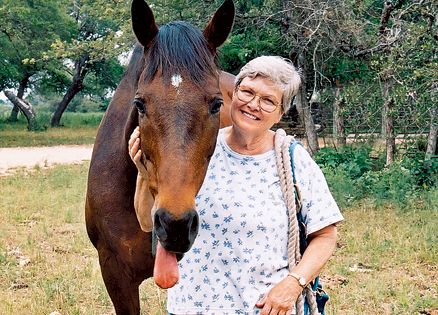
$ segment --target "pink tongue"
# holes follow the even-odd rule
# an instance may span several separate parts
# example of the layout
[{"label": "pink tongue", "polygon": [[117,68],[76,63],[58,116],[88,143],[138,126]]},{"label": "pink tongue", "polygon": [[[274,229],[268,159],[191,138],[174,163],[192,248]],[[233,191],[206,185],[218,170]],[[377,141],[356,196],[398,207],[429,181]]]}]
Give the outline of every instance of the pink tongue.
[{"label": "pink tongue", "polygon": [[158,240],[157,245],[156,254],[154,268],[154,279],[156,284],[160,287],[164,289],[170,288],[174,286],[177,282],[179,278],[179,271],[177,263],[176,255],[165,250]]}]

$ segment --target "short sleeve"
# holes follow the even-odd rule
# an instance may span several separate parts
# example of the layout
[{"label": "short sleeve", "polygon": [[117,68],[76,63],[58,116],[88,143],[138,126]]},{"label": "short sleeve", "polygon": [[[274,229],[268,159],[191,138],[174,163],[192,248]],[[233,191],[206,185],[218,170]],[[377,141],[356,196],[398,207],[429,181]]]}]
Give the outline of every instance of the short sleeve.
[{"label": "short sleeve", "polygon": [[305,149],[302,145],[297,145],[294,150],[294,161],[296,180],[301,193],[302,201],[302,213],[307,229],[307,235],[322,229],[330,225],[341,221],[344,219],[329,189],[325,178],[320,168]]}]

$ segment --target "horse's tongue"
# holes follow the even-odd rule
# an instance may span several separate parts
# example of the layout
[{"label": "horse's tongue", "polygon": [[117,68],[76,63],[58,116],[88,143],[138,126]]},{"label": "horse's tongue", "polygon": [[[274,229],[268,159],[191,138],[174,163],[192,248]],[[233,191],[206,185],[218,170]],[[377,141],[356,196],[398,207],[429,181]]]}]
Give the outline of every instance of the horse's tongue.
[{"label": "horse's tongue", "polygon": [[158,240],[157,245],[156,254],[154,268],[154,280],[157,285],[162,288],[165,289],[172,287],[175,285],[179,278],[179,271],[177,263],[176,255],[165,250]]}]

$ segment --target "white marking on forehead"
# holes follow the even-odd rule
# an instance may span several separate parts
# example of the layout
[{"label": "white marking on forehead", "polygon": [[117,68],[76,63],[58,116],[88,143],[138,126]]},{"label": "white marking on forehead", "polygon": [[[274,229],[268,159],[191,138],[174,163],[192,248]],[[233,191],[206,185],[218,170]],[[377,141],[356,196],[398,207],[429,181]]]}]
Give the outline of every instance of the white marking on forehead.
[{"label": "white marking on forehead", "polygon": [[171,81],[172,85],[176,88],[178,88],[182,82],[182,78],[180,74],[174,74],[171,79]]}]

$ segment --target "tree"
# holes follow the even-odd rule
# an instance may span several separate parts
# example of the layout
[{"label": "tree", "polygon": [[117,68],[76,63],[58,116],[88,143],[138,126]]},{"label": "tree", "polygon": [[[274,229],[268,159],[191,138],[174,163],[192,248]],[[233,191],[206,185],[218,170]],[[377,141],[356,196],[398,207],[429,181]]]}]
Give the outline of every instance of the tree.
[{"label": "tree", "polygon": [[[0,63],[2,66],[0,72],[0,89],[13,88],[18,89],[17,98],[22,99],[24,94],[30,83],[33,76],[47,66],[50,62],[50,58],[47,52],[50,48],[51,44],[57,39],[69,38],[69,18],[63,10],[63,1],[51,0],[18,1],[4,0],[0,6],[0,19],[2,22],[0,29],[0,46],[1,58]],[[16,120],[19,106],[14,106],[9,119]]]},{"label": "tree", "polygon": [[312,116],[312,104],[320,104],[320,94],[324,86],[332,86],[334,82],[325,76],[323,68],[337,53],[341,53],[341,47],[343,43],[351,34],[351,30],[348,24],[350,22],[349,15],[351,10],[344,1],[337,0],[328,2],[316,0],[294,1],[280,1],[282,5],[282,31],[290,44],[290,56],[302,71],[302,86],[297,99],[297,107],[302,123],[305,128],[310,151],[314,154],[319,148],[318,140]]},{"label": "tree", "polygon": [[6,90],[4,93],[8,99],[12,102],[13,105],[19,107],[25,116],[28,122],[28,130],[36,130],[38,129],[38,125],[36,119],[36,115],[32,105],[26,101],[16,96],[11,92]]},{"label": "tree", "polygon": [[90,0],[84,0],[79,2],[75,1],[71,2],[68,8],[68,13],[75,20],[76,29],[74,38],[70,41],[64,41],[58,40],[52,46],[54,55],[58,58],[64,60],[64,70],[71,78],[70,84],[67,88],[61,101],[58,105],[51,121],[51,126],[59,126],[62,115],[75,95],[84,89],[85,78],[91,73],[98,73],[102,68],[102,64],[113,61],[116,57],[129,50],[134,42],[129,23],[129,6],[128,1],[117,0],[110,2],[100,0],[96,1]]}]

